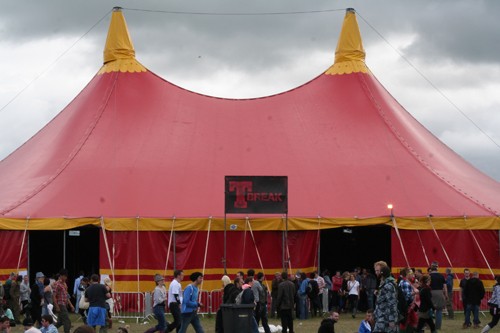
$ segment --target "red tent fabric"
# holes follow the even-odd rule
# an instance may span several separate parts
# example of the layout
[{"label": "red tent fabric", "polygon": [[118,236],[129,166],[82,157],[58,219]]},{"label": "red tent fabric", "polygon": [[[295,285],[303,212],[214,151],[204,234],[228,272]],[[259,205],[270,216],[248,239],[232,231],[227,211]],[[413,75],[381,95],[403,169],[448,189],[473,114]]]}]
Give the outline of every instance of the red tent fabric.
[{"label": "red tent fabric", "polygon": [[494,216],[500,214],[500,184],[477,170],[447,147],[423,127],[392,98],[371,73],[324,74],[293,90],[269,97],[239,100],[216,98],[188,91],[167,82],[150,72],[113,72],[97,74],[84,90],[52,121],[31,139],[0,163],[0,213],[2,218],[103,217],[195,217],[222,216],[224,212],[224,175],[287,175],[289,180],[289,215],[296,217],[375,217],[388,215],[387,204],[392,203],[398,216]]},{"label": "red tent fabric", "polygon": [[[354,11],[346,15],[333,66],[323,74],[295,89],[271,96],[252,99],[232,99],[216,98],[185,90],[157,76],[138,63],[121,12],[114,12],[105,52],[105,64],[101,70],[72,102],[50,123],[0,163],[0,229],[67,229],[86,224],[100,225],[115,231],[161,230],[166,231],[206,231],[209,217],[214,217],[214,230],[220,230],[224,209],[224,176],[231,175],[288,176],[288,213],[291,230],[314,230],[343,225],[356,226],[385,223],[405,229],[500,229],[500,184],[476,169],[442,143],[412,117],[382,86],[365,66],[363,49]],[[262,230],[284,230],[282,216],[264,216],[258,227]],[[116,247],[117,265],[126,270],[131,255],[122,248]],[[302,267],[316,265],[315,251],[309,251],[306,259],[300,258]],[[105,250],[101,246],[101,261],[104,268],[110,267]],[[388,203],[394,204],[395,221],[389,218]],[[396,266],[404,266],[407,260],[395,255]],[[123,241],[134,235],[124,233],[113,235]],[[163,239],[167,233],[141,235]],[[273,268],[279,266],[280,253],[273,261]],[[309,234],[307,244],[317,244]],[[188,255],[181,260],[193,262]],[[124,271],[123,276],[136,274]]]}]

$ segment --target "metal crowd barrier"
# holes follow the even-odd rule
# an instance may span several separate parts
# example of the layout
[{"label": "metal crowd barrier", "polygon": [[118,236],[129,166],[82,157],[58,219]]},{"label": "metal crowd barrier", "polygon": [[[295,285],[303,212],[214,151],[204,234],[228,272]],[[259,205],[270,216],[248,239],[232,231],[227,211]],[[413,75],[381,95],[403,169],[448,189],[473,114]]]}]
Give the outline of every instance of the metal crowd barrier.
[{"label": "metal crowd barrier", "polygon": [[139,320],[146,317],[146,304],[145,299],[146,294],[138,292],[114,292],[113,297],[114,303],[112,316],[115,318],[124,319],[135,319],[137,323]]},{"label": "metal crowd barrier", "polygon": [[[135,319],[137,323],[140,320],[148,320],[153,319],[153,298],[150,292],[143,293],[135,292],[121,292],[113,294],[114,304],[114,308],[113,317],[120,319]],[[203,315],[208,314],[215,314],[221,306],[223,297],[222,290],[219,289],[210,291],[204,290],[200,291],[200,301],[203,305],[198,312]],[[453,307],[455,311],[464,311],[461,295],[461,290],[453,290]],[[486,312],[490,310],[486,302],[492,297],[492,290],[488,289],[480,305],[480,312]],[[268,310],[270,310],[271,302],[271,298],[268,294]],[[168,305],[165,313],[169,313]]]}]

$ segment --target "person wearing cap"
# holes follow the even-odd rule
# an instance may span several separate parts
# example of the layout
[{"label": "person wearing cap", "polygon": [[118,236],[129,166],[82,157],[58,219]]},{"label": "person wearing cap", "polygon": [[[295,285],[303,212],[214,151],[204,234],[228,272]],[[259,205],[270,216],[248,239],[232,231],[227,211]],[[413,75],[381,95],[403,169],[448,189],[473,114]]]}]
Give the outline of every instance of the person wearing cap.
[{"label": "person wearing cap", "polygon": [[31,289],[31,293],[30,295],[32,308],[31,311],[31,315],[34,323],[37,322],[41,325],[42,306],[44,290],[43,281],[45,277],[42,272],[37,272],[35,276],[35,283],[32,284]]},{"label": "person wearing cap", "polygon": [[89,306],[87,314],[87,325],[91,326],[95,329],[96,326],[99,326],[99,331],[103,333],[107,332],[106,317],[107,317],[106,304],[106,299],[110,298],[111,296],[106,286],[99,283],[99,276],[96,274],[92,274],[90,281],[90,286],[83,292],[85,293],[81,296],[86,298],[84,299],[89,302]]},{"label": "person wearing cap", "polygon": [[165,287],[164,278],[161,274],[155,274],[154,279],[156,286],[154,290],[153,297],[153,312],[158,322],[156,326],[149,329],[144,333],[152,333],[158,331],[160,333],[164,333],[167,327],[167,324],[165,318],[165,309],[167,297],[167,292]]},{"label": "person wearing cap", "polygon": [[445,308],[448,297],[447,287],[445,278],[442,274],[438,272],[438,263],[435,261],[431,264],[429,277],[431,278],[431,284],[430,284],[432,296],[432,301],[435,307],[435,313],[434,311],[435,319],[435,325],[437,330],[441,330],[442,320],[442,314],[443,308]]},{"label": "person wearing cap", "polygon": [[26,333],[41,333],[41,332],[38,328],[34,327],[34,325],[33,320],[29,317],[28,317],[24,319],[23,324],[25,332]]},{"label": "person wearing cap", "polygon": [[178,333],[185,333],[190,323],[195,330],[196,333],[204,333],[204,329],[201,325],[197,312],[199,307],[204,305],[198,302],[198,288],[201,284],[203,280],[203,274],[200,272],[195,272],[190,275],[190,279],[192,283],[186,287],[184,291],[181,315],[181,327]]}]

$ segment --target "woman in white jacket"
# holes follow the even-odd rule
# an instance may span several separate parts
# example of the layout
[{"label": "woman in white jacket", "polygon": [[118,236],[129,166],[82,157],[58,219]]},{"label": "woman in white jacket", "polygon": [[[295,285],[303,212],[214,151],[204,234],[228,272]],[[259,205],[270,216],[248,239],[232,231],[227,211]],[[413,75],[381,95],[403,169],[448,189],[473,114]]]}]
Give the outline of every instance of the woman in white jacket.
[{"label": "woman in white jacket", "polygon": [[495,327],[499,321],[500,319],[500,276],[496,276],[495,279],[497,283],[496,284],[493,288],[492,296],[490,300],[489,299],[488,304],[490,307],[490,312],[492,316],[492,321],[485,326],[482,330],[481,333],[485,333],[491,330],[491,328]]}]

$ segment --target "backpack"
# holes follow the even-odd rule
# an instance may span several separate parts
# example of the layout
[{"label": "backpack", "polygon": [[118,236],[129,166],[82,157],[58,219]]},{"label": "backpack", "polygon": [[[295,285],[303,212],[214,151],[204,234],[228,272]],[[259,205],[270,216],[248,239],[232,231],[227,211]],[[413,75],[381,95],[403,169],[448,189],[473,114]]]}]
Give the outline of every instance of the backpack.
[{"label": "backpack", "polygon": [[319,293],[319,286],[317,282],[313,279],[309,279],[308,284],[306,288],[306,293],[309,298],[313,298],[317,296]]},{"label": "backpack", "polygon": [[391,283],[395,289],[397,301],[398,319],[398,323],[402,323],[406,322],[407,318],[408,310],[408,304],[406,300],[404,292],[400,286],[393,282],[391,282]]},{"label": "backpack", "polygon": [[11,298],[10,291],[11,287],[11,283],[7,283],[7,281],[4,285],[4,299],[6,300],[10,300]]},{"label": "backpack", "polygon": [[245,291],[241,291],[236,297],[235,302],[235,304],[241,304],[242,300],[243,292]]}]

